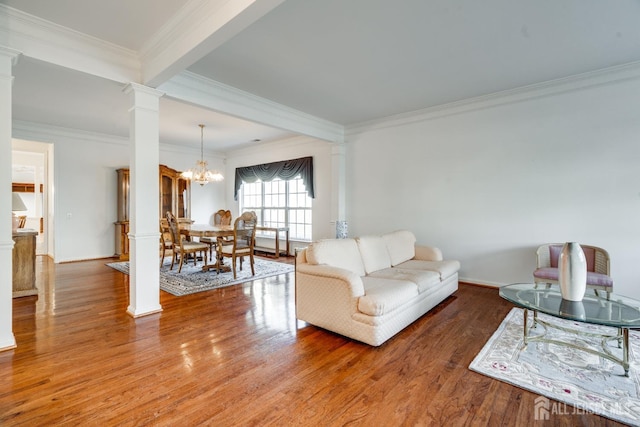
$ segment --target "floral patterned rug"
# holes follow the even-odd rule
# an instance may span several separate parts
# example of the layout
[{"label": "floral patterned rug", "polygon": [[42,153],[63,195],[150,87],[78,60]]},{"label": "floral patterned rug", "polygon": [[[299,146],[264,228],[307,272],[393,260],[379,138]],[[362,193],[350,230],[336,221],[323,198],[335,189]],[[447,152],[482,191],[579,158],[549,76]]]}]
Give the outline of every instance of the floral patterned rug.
[{"label": "floral patterned rug", "polygon": [[[531,341],[523,351],[523,309],[513,308],[487,343],[469,366],[471,370],[531,391],[540,395],[532,408],[532,420],[548,420],[557,416],[576,414],[594,413],[631,425],[640,425],[640,343],[640,332],[631,330],[629,334],[630,350],[630,376],[625,378],[622,366],[605,358],[565,346]],[[602,344],[599,338],[547,328],[545,337],[601,350]],[[541,319],[562,327],[593,333],[615,334],[616,328],[587,324],[575,321],[568,321],[541,314]],[[616,357],[620,357],[622,353],[615,340],[607,346]],[[537,335],[544,333],[544,328],[540,324],[530,334]]]},{"label": "floral patterned rug", "polygon": [[[170,271],[170,257],[166,257],[160,271],[160,289],[174,295],[179,296],[230,286],[254,280],[291,272],[295,269],[293,265],[266,260],[256,257],[254,265],[256,276],[251,276],[251,270],[248,260],[244,262],[243,270],[237,270],[237,279],[234,280],[233,273],[229,272],[218,274],[215,270],[203,271],[201,262],[194,266],[191,262],[183,265],[182,270],[179,274],[177,264]],[[106,265],[129,275],[129,263],[125,262],[107,263]]]}]

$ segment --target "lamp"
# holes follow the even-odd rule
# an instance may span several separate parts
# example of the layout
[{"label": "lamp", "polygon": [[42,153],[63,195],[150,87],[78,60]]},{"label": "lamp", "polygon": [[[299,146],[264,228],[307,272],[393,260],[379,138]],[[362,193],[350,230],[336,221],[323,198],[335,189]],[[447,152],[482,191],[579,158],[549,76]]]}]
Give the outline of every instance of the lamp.
[{"label": "lamp", "polygon": [[220,181],[224,179],[223,175],[217,171],[209,171],[207,168],[207,161],[204,160],[203,153],[203,130],[205,126],[204,124],[199,124],[201,131],[201,159],[196,162],[196,167],[188,170],[182,173],[182,176],[203,186],[209,182]]},{"label": "lamp", "polygon": [[20,218],[14,212],[21,211],[26,211],[28,210],[19,194],[13,191],[12,196],[12,232],[16,232],[19,226]]}]

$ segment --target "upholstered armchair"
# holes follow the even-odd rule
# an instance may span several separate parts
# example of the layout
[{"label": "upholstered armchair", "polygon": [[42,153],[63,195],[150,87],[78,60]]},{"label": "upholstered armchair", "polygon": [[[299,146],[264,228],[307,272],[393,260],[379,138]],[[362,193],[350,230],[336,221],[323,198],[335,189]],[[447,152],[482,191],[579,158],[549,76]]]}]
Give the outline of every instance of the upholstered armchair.
[{"label": "upholstered armchair", "polygon": [[[608,299],[613,289],[613,281],[610,275],[610,258],[608,252],[601,248],[593,246],[580,244],[586,257],[587,269],[587,288],[594,289],[597,295],[599,290],[605,291]],[[558,259],[563,247],[563,243],[554,243],[540,246],[537,250],[537,267],[533,274],[535,284],[558,284],[559,271],[558,268]]]}]

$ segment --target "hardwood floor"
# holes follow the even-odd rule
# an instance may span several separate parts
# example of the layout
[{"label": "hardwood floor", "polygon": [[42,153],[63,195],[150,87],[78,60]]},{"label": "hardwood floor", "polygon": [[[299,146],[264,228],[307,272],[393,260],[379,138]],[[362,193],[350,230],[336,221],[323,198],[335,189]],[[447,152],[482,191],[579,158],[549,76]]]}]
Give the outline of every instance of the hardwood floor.
[{"label": "hardwood floor", "polygon": [[[104,265],[109,259],[54,265],[47,258],[38,260],[38,297],[14,298],[14,330],[18,348],[0,353],[0,425],[98,425],[102,426],[283,425],[337,426],[342,425],[412,426],[417,425],[533,425],[534,394],[468,370],[468,366],[512,306],[500,298],[496,289],[461,284],[457,293],[377,349],[294,320],[293,274],[181,297],[161,292],[162,313],[134,319],[125,313],[128,303],[128,277]],[[571,425],[612,426],[620,424],[595,415],[554,415],[545,425],[567,426]]]}]

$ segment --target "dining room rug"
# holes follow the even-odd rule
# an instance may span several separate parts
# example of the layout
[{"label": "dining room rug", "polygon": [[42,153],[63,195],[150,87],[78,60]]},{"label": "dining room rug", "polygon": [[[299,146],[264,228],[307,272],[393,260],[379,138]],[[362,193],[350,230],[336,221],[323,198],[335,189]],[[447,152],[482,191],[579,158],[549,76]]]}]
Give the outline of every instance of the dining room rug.
[{"label": "dining room rug", "polygon": [[[625,377],[621,366],[605,358],[565,346],[531,341],[523,351],[523,310],[514,307],[469,366],[471,370],[525,389],[540,395],[532,408],[532,421],[549,419],[555,416],[592,413],[632,425],[640,425],[640,364],[638,360],[640,353],[640,332],[631,330],[629,334],[630,360],[631,367],[629,377]],[[546,337],[594,348],[602,348],[600,339],[547,327]],[[559,319],[539,313],[540,318],[562,327],[593,333],[616,333],[615,328]],[[609,347],[616,357],[622,354],[615,341]],[[539,324],[532,333],[539,334],[545,330]]]},{"label": "dining room rug", "polygon": [[[202,271],[202,263],[198,263],[195,267],[192,263],[182,265],[182,271],[178,274],[178,268],[175,264],[173,270],[169,270],[171,262],[170,258],[166,258],[160,270],[160,289],[173,295],[180,296],[191,294],[234,285],[245,282],[293,272],[294,265],[266,260],[256,257],[254,262],[256,276],[251,276],[251,269],[247,260],[243,264],[243,270],[237,270],[237,279],[233,279],[233,272],[218,273],[214,270]],[[129,275],[129,262],[120,262],[108,263],[105,265]]]}]

